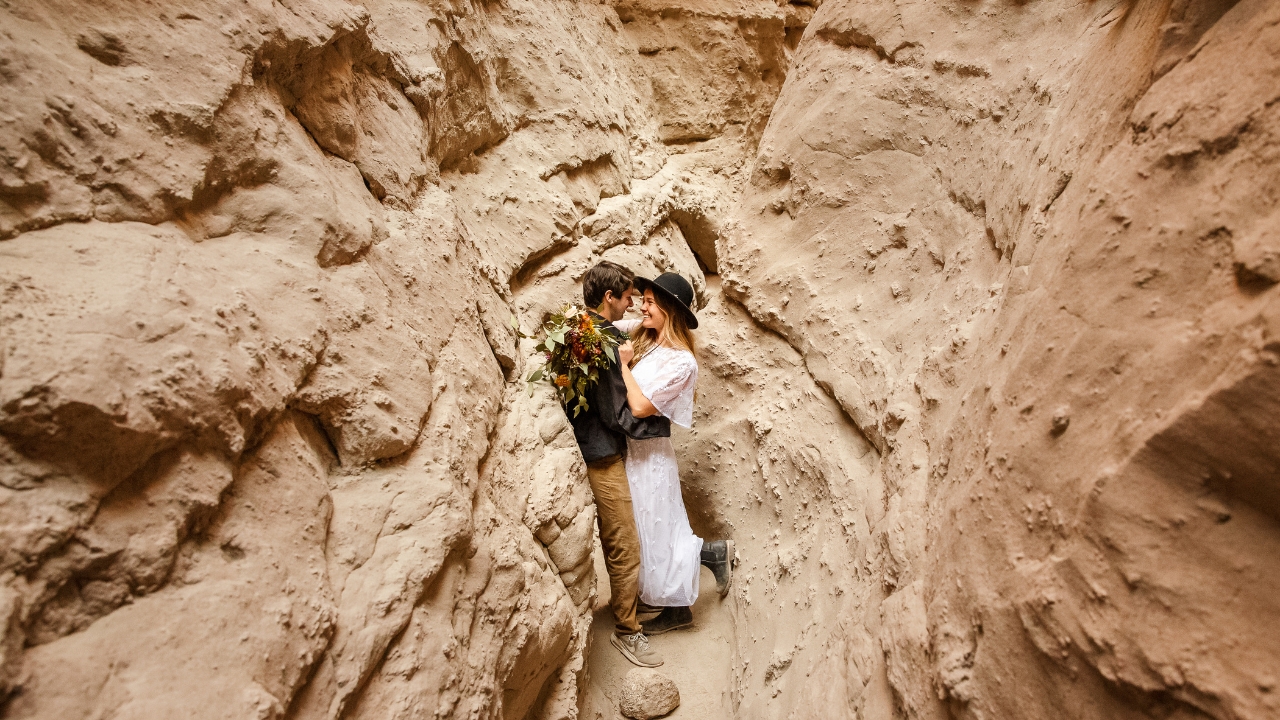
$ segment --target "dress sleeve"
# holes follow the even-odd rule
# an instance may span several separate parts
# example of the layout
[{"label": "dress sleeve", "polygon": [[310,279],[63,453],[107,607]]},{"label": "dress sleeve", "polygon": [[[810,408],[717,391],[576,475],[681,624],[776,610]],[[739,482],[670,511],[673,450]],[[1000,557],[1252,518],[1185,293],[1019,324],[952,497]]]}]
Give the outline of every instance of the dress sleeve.
[{"label": "dress sleeve", "polygon": [[629,335],[640,325],[641,321],[640,319],[622,319],[612,323],[614,327],[623,333]]},{"label": "dress sleeve", "polygon": [[649,389],[649,399],[661,415],[668,418],[674,423],[686,428],[692,427],[694,395],[697,380],[698,368],[695,358],[689,352],[678,352],[666,361],[654,377]]}]

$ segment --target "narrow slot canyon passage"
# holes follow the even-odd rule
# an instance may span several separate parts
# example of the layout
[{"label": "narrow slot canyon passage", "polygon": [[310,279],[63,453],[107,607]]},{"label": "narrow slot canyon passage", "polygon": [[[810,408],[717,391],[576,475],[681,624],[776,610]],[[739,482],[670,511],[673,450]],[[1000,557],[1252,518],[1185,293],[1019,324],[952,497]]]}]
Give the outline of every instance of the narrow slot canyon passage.
[{"label": "narrow slot canyon passage", "polygon": [[1268,719],[1280,716],[1280,331],[1280,4],[1266,0],[959,1],[862,0],[155,0],[0,2],[0,587],[0,717],[17,719],[252,718],[259,720],[616,720],[631,665],[615,650],[592,493],[573,431],[548,386],[527,384],[540,327],[558,307],[581,300],[583,274],[604,259],[648,277],[675,271],[694,286],[699,373],[693,428],[673,433],[690,524],[701,538],[735,540],[738,563],[726,598],[704,568],[693,627],[652,638],[681,702],[670,717],[705,720]]},{"label": "narrow slot canyon passage", "polygon": [[[876,519],[858,516],[869,503],[874,514],[883,503],[882,497],[830,495],[824,487],[828,477],[861,478],[863,487],[873,487],[879,454],[807,374],[801,356],[779,338],[759,331],[745,311],[724,294],[718,275],[704,275],[707,302],[699,313],[700,372],[694,428],[687,431],[673,429],[687,508],[695,533],[706,539],[733,538],[738,548],[734,578],[727,597],[718,598],[712,573],[703,567],[693,627],[660,635],[649,640],[665,661],[659,671],[677,683],[681,704],[670,717],[702,718],[751,716],[778,711],[776,700],[790,683],[802,684],[828,660],[816,618],[831,612],[842,596],[855,597],[876,591],[874,584],[853,582],[820,558],[852,554],[858,535],[840,524],[867,526]],[[597,548],[596,569],[598,592],[587,659],[587,692],[583,718],[618,718],[622,683],[632,666],[607,642],[613,626],[607,575]],[[893,713],[893,698],[886,684],[869,691],[874,712]],[[753,410],[744,423],[738,413],[745,397]]]},{"label": "narrow slot canyon passage", "polygon": [[[714,592],[702,592],[693,608],[695,626],[653,637],[649,642],[663,657],[663,665],[657,670],[675,681],[680,691],[680,705],[667,718],[726,718],[734,716],[732,695],[734,626],[729,597],[722,601]],[[600,594],[606,600],[595,608],[586,660],[586,686],[582,718],[625,718],[619,709],[624,678],[633,667],[608,641],[608,635],[614,632],[614,622],[607,601],[608,584],[602,557],[596,565],[597,573],[601,579]],[[714,588],[714,577],[704,567],[701,579],[703,586]]]}]

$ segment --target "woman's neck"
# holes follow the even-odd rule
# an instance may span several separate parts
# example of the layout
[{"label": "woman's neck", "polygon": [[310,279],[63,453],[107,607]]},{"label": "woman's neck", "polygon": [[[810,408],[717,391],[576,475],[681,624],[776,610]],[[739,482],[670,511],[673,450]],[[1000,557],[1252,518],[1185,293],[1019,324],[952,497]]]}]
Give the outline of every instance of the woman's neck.
[{"label": "woman's neck", "polygon": [[659,339],[658,346],[676,350],[688,350],[685,346],[672,337],[667,335],[661,335]]}]

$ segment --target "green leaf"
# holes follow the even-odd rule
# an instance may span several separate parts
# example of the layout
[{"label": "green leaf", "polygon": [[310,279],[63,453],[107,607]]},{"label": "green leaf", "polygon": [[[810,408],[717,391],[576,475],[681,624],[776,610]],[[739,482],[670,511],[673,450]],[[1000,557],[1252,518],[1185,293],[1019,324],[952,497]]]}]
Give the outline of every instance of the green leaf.
[{"label": "green leaf", "polygon": [[510,323],[513,329],[518,333],[520,332],[520,327],[518,317],[513,313],[510,318]]},{"label": "green leaf", "polygon": [[617,356],[613,347],[609,344],[605,344],[604,349],[605,353],[612,363],[617,363],[618,361]]},{"label": "green leaf", "polygon": [[543,379],[546,367],[543,365],[531,372],[528,378],[528,382],[533,383]]}]

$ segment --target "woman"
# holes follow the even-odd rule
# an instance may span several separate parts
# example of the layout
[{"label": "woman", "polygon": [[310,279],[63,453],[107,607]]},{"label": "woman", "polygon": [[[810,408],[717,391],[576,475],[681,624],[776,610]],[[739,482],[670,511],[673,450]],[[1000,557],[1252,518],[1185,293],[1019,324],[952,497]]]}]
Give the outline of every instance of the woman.
[{"label": "woman", "polygon": [[[626,469],[641,546],[640,600],[647,605],[664,608],[658,616],[642,625],[646,635],[655,635],[692,624],[691,607],[698,596],[700,564],[707,564],[715,573],[721,597],[728,589],[732,543],[724,541],[705,543],[692,532],[682,498],[676,457],[669,437],[627,441]],[[692,333],[699,323],[691,308],[694,289],[677,273],[665,273],[652,281],[636,277],[635,286],[643,294],[642,321],[618,321],[615,326],[632,335],[632,341],[618,348],[631,414],[638,418],[660,414],[686,429],[692,425],[694,396],[698,372]]]}]

